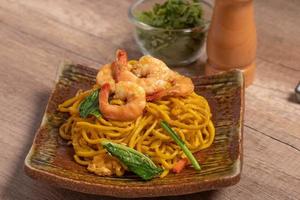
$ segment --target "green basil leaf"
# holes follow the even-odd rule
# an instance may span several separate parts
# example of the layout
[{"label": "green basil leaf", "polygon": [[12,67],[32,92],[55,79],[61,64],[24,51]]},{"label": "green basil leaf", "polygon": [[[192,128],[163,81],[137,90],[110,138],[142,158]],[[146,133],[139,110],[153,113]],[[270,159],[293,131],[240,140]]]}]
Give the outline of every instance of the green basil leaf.
[{"label": "green basil leaf", "polygon": [[94,91],[82,101],[79,107],[79,109],[80,117],[85,118],[86,118],[90,115],[94,115],[96,117],[100,117],[101,115],[101,113],[99,109],[99,99],[98,101],[99,95],[99,90],[96,90]]},{"label": "green basil leaf", "polygon": [[129,171],[131,171],[136,174],[144,180],[149,180],[159,175],[163,172],[162,168],[156,166],[150,158],[143,154],[135,150],[124,145],[118,144],[112,142],[106,141],[104,141],[101,143],[108,152],[119,159],[123,164],[127,166]]}]

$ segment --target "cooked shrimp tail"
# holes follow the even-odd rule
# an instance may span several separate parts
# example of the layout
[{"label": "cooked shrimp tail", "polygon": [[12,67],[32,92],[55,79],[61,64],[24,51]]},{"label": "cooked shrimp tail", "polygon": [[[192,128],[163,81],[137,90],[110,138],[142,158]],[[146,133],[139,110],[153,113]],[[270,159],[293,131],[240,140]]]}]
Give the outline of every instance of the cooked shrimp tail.
[{"label": "cooked shrimp tail", "polygon": [[126,65],[128,61],[128,57],[126,51],[121,49],[118,49],[116,52],[116,61],[120,63],[121,64]]},{"label": "cooked shrimp tail", "polygon": [[125,50],[120,50],[119,48],[116,53],[116,61],[111,64],[111,68],[113,77],[116,83],[122,81],[133,81],[132,78],[128,79],[127,67],[128,61],[127,54]]},{"label": "cooked shrimp tail", "polygon": [[120,82],[121,80],[121,67],[119,63],[117,62],[113,62],[111,65],[112,75],[116,83]]}]

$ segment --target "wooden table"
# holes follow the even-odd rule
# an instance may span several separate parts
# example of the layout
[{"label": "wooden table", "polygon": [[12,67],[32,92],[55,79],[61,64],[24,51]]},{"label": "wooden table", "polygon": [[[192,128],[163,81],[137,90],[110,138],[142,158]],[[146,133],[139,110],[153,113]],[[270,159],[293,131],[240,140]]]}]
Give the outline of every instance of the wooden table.
[{"label": "wooden table", "polygon": [[[61,0],[57,1],[49,0],[0,0],[0,132],[0,200],[12,200],[25,199],[36,200],[49,199],[53,200],[64,199],[114,199],[84,194],[53,187],[28,178],[23,171],[23,162],[32,142],[35,132],[40,124],[42,115],[54,82],[57,67],[61,61],[68,59],[75,62],[97,67],[112,60],[116,49],[121,48],[127,49],[131,58],[142,56],[132,38],[132,27],[127,19],[127,9],[132,0]],[[294,89],[300,78],[300,0],[256,0],[256,16],[258,35],[257,76],[254,84],[246,90],[246,106],[244,130],[244,164],[241,182],[235,186],[220,190],[195,194],[176,198],[172,197],[166,197],[161,199],[282,199],[300,199],[300,104],[295,103]],[[183,71],[187,73],[201,73],[203,66],[197,66]]]}]

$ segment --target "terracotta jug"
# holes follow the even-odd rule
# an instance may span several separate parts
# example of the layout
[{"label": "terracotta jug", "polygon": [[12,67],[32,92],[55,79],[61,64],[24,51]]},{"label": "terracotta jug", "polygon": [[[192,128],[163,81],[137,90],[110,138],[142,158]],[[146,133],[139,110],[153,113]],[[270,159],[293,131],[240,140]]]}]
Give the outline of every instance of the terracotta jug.
[{"label": "terracotta jug", "polygon": [[250,85],[254,79],[256,48],[256,32],[254,16],[253,0],[216,0],[213,15],[212,22],[208,33],[207,44],[207,52],[208,58],[206,68],[206,74],[212,74],[233,69],[241,69],[244,73],[246,86]]}]

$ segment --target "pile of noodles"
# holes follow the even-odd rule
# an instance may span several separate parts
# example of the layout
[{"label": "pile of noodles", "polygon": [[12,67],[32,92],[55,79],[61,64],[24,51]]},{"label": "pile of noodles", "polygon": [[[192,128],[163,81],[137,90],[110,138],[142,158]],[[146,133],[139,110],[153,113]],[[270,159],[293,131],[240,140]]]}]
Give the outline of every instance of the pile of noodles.
[{"label": "pile of noodles", "polygon": [[[65,139],[70,141],[75,151],[74,160],[81,165],[86,165],[88,170],[103,176],[103,165],[110,169],[113,173],[108,175],[113,175],[122,176],[126,169],[118,160],[108,154],[106,150],[102,147],[100,143],[103,139],[118,143],[124,144],[150,157],[154,163],[162,167],[164,171],[160,176],[165,177],[177,162],[185,156],[182,150],[162,128],[159,122],[163,120],[167,121],[170,125],[178,134],[192,152],[196,152],[208,147],[212,144],[215,134],[215,130],[211,118],[211,113],[208,103],[205,98],[194,93],[184,98],[178,97],[168,97],[152,102],[147,102],[144,114],[134,121],[128,122],[120,122],[105,119],[105,116],[99,117],[91,116],[85,119],[81,118],[79,114],[79,108],[80,104],[93,90],[86,91],[78,91],[75,97],[71,98],[59,105],[59,111],[69,113],[69,117],[61,126],[59,130],[60,136]],[[119,100],[111,100],[111,104],[123,105],[123,102]]]}]

